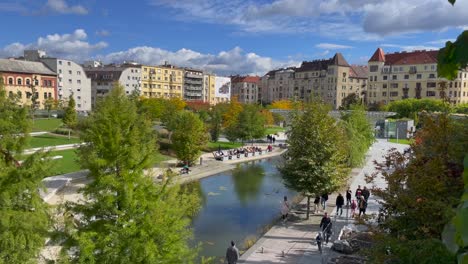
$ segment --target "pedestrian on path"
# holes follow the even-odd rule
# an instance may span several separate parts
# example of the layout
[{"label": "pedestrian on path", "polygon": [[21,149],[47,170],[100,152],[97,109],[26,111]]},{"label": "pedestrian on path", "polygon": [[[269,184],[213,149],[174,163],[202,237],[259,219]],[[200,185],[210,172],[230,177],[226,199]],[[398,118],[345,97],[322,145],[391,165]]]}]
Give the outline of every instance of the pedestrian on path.
[{"label": "pedestrian on path", "polygon": [[363,198],[364,199],[360,199],[359,202],[359,216],[360,218],[361,214],[365,215],[366,213],[367,203],[365,199]]},{"label": "pedestrian on path", "polygon": [[366,202],[367,202],[370,195],[370,193],[369,188],[368,190],[366,186],[364,186],[364,189],[362,191],[362,195],[364,198]]},{"label": "pedestrian on path", "polygon": [[315,239],[318,247],[319,252],[322,254],[322,237],[321,232],[318,232],[318,233]]},{"label": "pedestrian on path", "polygon": [[281,210],[282,218],[283,222],[285,222],[288,216],[288,215],[290,208],[289,202],[287,200],[287,196],[284,196],[284,201],[283,199]]},{"label": "pedestrian on path", "polygon": [[355,196],[358,202],[359,202],[360,199],[362,195],[362,192],[361,185],[358,185],[358,187],[355,192]]},{"label": "pedestrian on path", "polygon": [[353,199],[350,206],[351,208],[351,215],[354,219],[355,213],[357,206],[356,200]]},{"label": "pedestrian on path", "polygon": [[340,192],[336,199],[336,215],[338,215],[339,210],[340,212],[340,216],[341,216],[343,212],[344,198]]},{"label": "pedestrian on path", "polygon": [[347,204],[346,202],[347,206],[350,206],[352,197],[352,192],[349,186],[348,189],[346,192],[346,196]]},{"label": "pedestrian on path", "polygon": [[314,201],[314,213],[318,213],[319,211],[320,196],[317,195]]},{"label": "pedestrian on path", "polygon": [[235,242],[233,241],[231,241],[231,246],[227,248],[226,255],[226,259],[228,264],[236,264],[239,258],[239,251],[235,245]]},{"label": "pedestrian on path", "polygon": [[326,209],[326,203],[328,199],[328,193],[324,193],[323,195],[322,193],[321,199],[322,207],[325,212]]},{"label": "pedestrian on path", "polygon": [[331,235],[332,231],[332,223],[331,219],[328,215],[326,211],[325,213],[321,220],[320,225],[319,227],[322,228],[322,232],[324,233],[325,239],[325,244],[327,244]]}]

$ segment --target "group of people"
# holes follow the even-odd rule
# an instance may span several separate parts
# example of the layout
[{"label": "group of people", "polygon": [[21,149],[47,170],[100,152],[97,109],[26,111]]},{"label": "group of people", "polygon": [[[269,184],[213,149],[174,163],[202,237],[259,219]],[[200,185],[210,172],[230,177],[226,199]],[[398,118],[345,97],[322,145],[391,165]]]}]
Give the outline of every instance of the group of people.
[{"label": "group of people", "polygon": [[349,187],[346,194],[347,198],[347,202],[351,209],[351,213],[352,217],[354,217],[356,213],[356,209],[360,210],[359,211],[359,217],[366,214],[366,210],[368,205],[368,200],[370,196],[370,191],[365,185],[362,189],[360,184],[358,187],[354,193],[355,197],[356,198],[351,200],[352,193]]},{"label": "group of people", "polygon": [[267,135],[267,138],[268,142],[274,144],[276,140],[276,138],[272,135]]},{"label": "group of people", "polygon": [[220,150],[215,152],[213,152],[213,154],[215,157],[216,158],[227,156],[227,157],[231,156],[235,156],[240,157],[240,155],[247,153],[261,152],[263,151],[262,148],[261,148],[257,146],[251,146],[249,147],[244,147],[235,149],[231,149],[226,151],[226,155],[223,151]]}]

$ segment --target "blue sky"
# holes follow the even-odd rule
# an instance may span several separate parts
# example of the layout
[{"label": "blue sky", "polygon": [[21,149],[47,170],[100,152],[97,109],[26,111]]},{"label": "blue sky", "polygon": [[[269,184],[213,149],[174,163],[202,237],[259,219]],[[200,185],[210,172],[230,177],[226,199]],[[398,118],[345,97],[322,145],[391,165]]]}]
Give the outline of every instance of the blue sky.
[{"label": "blue sky", "polygon": [[441,48],[447,40],[454,40],[464,29],[468,29],[468,1],[459,0],[453,8],[446,0],[288,0],[190,0],[161,0],[119,1],[97,0],[2,0],[0,4],[1,24],[0,57],[19,56],[25,48],[38,48],[46,50],[49,55],[72,59],[80,62],[91,58],[109,62],[135,61],[150,64],[159,64],[165,61],[182,66],[198,67],[221,74],[262,74],[271,69],[298,64],[302,61],[332,57],[335,52],[342,52],[348,62],[355,64],[365,64],[377,47],[381,47],[387,52],[406,50]]}]

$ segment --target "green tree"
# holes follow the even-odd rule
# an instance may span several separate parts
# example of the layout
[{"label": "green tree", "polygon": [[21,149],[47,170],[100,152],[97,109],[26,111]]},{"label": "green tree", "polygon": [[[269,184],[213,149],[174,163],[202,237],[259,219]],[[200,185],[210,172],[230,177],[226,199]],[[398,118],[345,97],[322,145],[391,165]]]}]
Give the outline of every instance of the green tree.
[{"label": "green tree", "polygon": [[243,108],[243,107],[238,101],[236,97],[234,97],[230,101],[226,110],[223,114],[223,122],[224,132],[228,140],[232,142],[237,140],[238,136],[236,128],[238,124],[238,117],[241,112],[242,112]]},{"label": "green tree", "polygon": [[238,136],[235,136],[243,141],[248,141],[254,139],[263,137],[265,134],[265,129],[266,121],[260,110],[259,106],[251,104],[248,104],[243,107],[243,110],[239,113],[237,122],[235,123],[234,130]]},{"label": "green tree", "polygon": [[50,118],[50,114],[51,110],[53,110],[57,108],[58,102],[54,99],[51,97],[50,97],[46,99],[43,104],[44,104],[44,108],[47,110],[48,114],[48,118]]},{"label": "green tree", "polygon": [[8,98],[3,87],[3,80],[0,76],[0,133],[1,137],[0,144],[0,263],[36,263],[40,250],[44,245],[50,226],[50,220],[47,207],[39,195],[39,189],[41,185],[41,181],[48,171],[49,165],[46,159],[46,154],[42,153],[34,154],[28,157],[21,163],[15,158],[15,153],[21,153],[26,144],[31,126],[31,120],[28,115],[28,109],[19,105],[12,98]]},{"label": "green tree", "polygon": [[285,160],[283,165],[279,168],[282,173],[286,186],[308,196],[307,217],[309,217],[310,200],[310,196],[333,192],[344,183],[347,175],[345,150],[342,146],[344,145],[344,134],[340,126],[337,125],[336,120],[328,115],[329,108],[323,104],[317,102],[313,102],[305,105],[303,113],[297,112],[293,114],[292,119],[291,127],[288,133],[288,142],[289,146],[288,150],[284,155]]},{"label": "green tree", "polygon": [[[67,226],[64,252],[70,253],[69,249],[73,247],[73,255],[67,260],[73,263],[192,263],[197,252],[189,247],[188,240],[192,235],[190,220],[198,208],[198,197],[181,191],[179,186],[166,181],[161,184],[155,185],[151,177],[144,175],[144,170],[150,167],[156,151],[156,138],[150,120],[138,114],[136,102],[127,97],[122,87],[118,86],[96,106],[96,110],[90,115],[88,125],[81,138],[88,143],[78,149],[78,156],[83,168],[89,169],[89,177],[93,180],[81,190],[87,203],[71,203],[67,205],[69,220],[75,224]],[[73,220],[73,215],[80,216]]]},{"label": "green tree", "polygon": [[214,106],[209,113],[210,118],[209,121],[208,126],[211,138],[211,141],[216,142],[218,141],[222,128],[222,117],[223,113],[221,108],[217,106]]},{"label": "green tree", "polygon": [[443,100],[425,99],[420,99],[411,98],[407,99],[394,101],[387,105],[386,108],[387,111],[396,112],[399,119],[400,118],[413,118],[417,114],[423,111],[430,112],[441,112],[449,110],[450,106],[446,104]]},{"label": "green tree", "polygon": [[369,148],[375,140],[373,130],[370,124],[367,120],[365,111],[364,106],[360,105],[350,105],[350,111],[345,112],[341,117],[343,126],[346,132],[347,140],[347,151],[348,155],[347,162],[348,166],[352,168],[361,165]]},{"label": "green tree", "polygon": [[352,93],[342,99],[342,104],[339,108],[341,109],[339,110],[348,110],[350,109],[352,105],[356,105],[361,103],[361,99],[357,93]]},{"label": "green tree", "polygon": [[67,107],[64,110],[64,114],[62,120],[65,126],[69,129],[69,134],[68,136],[70,140],[70,137],[71,129],[75,128],[75,127],[77,124],[77,114],[75,108],[76,104],[72,94],[71,96],[70,94]]},{"label": "green tree", "polygon": [[187,111],[179,112],[175,119],[175,125],[171,139],[173,144],[173,147],[176,153],[177,158],[187,164],[191,165],[201,154],[201,150],[206,144],[208,139],[205,127],[203,122],[199,119],[197,115],[191,112]]},{"label": "green tree", "polygon": [[165,108],[166,102],[165,103],[166,100],[162,98],[141,98],[141,99],[138,103],[139,108],[139,112],[146,115],[152,120],[157,120],[161,119],[162,116]]}]

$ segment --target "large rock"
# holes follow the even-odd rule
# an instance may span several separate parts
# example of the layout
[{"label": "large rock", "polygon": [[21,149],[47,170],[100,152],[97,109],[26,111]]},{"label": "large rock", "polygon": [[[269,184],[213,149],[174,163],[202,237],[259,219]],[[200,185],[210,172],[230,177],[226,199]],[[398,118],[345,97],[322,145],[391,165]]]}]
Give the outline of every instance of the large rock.
[{"label": "large rock", "polygon": [[332,246],[332,250],[334,250],[341,253],[348,254],[352,254],[354,251],[353,247],[350,244],[347,240],[335,240]]}]

